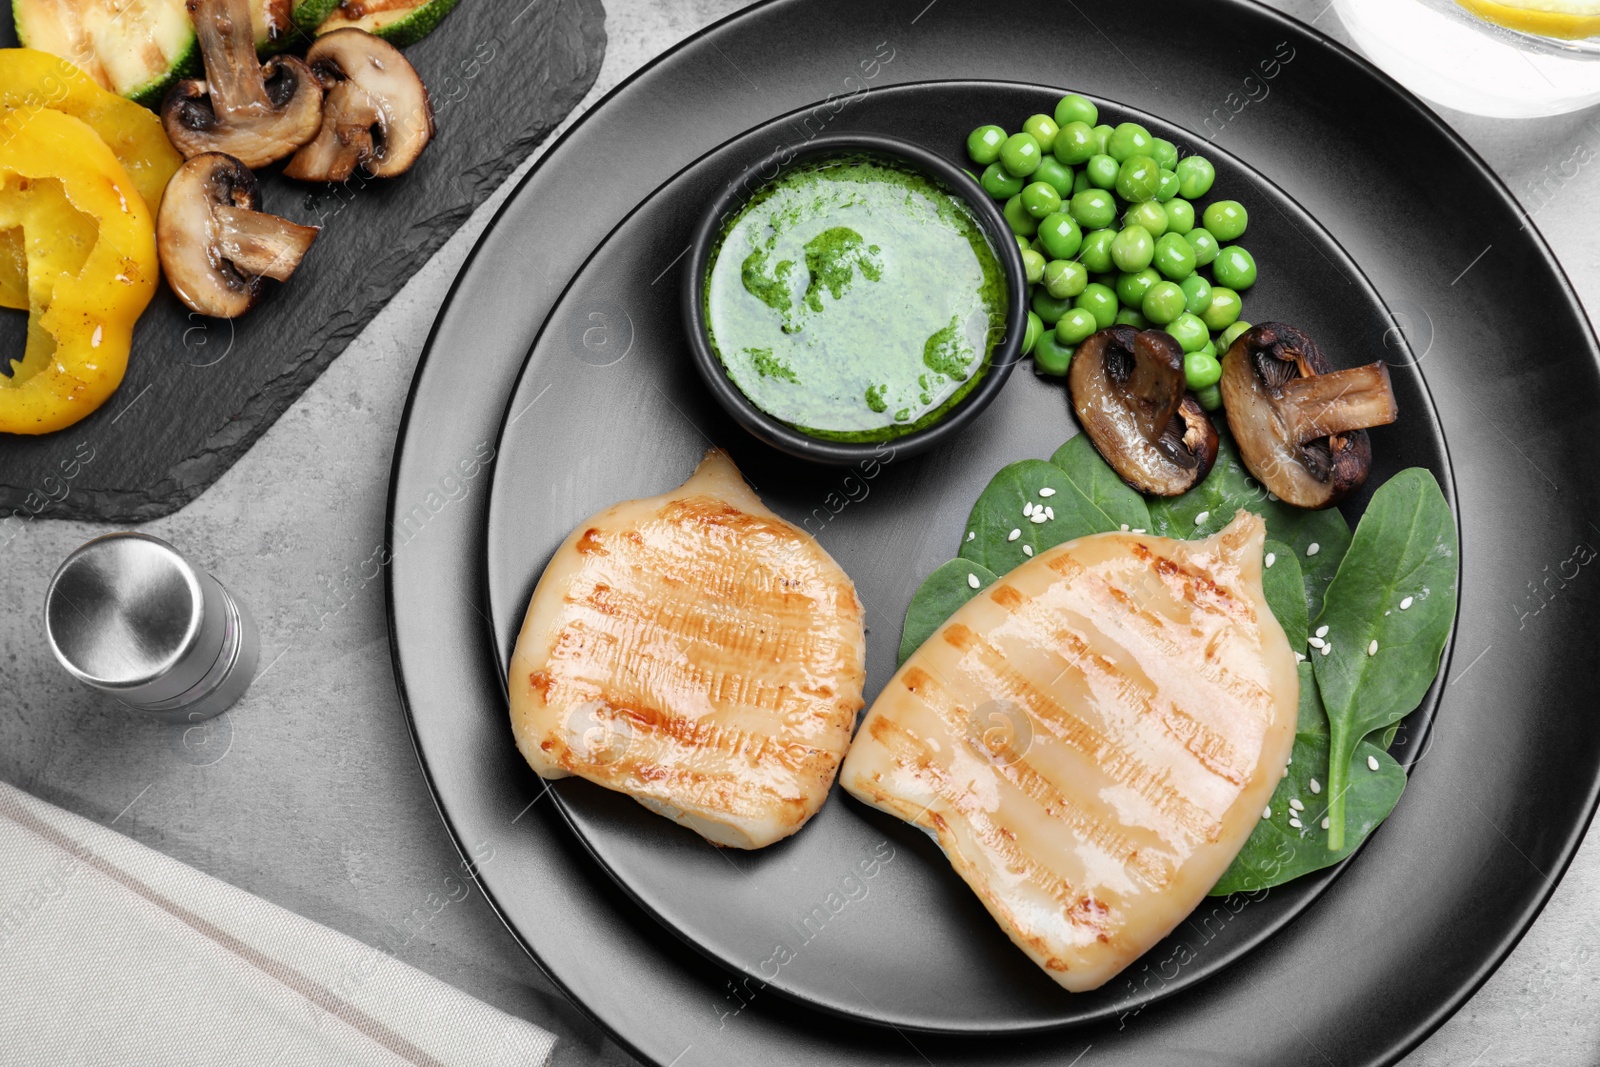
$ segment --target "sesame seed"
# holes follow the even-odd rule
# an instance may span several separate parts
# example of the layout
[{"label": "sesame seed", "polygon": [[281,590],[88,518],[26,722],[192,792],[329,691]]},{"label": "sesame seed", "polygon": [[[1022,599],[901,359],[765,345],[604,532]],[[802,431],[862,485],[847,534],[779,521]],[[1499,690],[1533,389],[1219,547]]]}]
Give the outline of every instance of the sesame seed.
[{"label": "sesame seed", "polygon": [[1297,812],[1304,811],[1304,804],[1296,798],[1292,798],[1289,802],[1290,808]]},{"label": "sesame seed", "polygon": [[1324,657],[1331,653],[1331,643],[1324,643],[1321,648],[1321,653]]},{"label": "sesame seed", "polygon": [[1015,528],[1010,531],[1007,538],[1008,542],[1017,540],[1019,538],[1021,533],[1020,529]]},{"label": "sesame seed", "polygon": [[1035,505],[1030,501],[1025,503],[1022,513],[1024,517],[1030,517],[1034,512]]},{"label": "sesame seed", "polygon": [[1285,766],[1282,772],[1281,777],[1287,777],[1289,773],[1289,770],[1287,766]]},{"label": "sesame seed", "polygon": [[1375,639],[1368,644],[1367,653],[1370,656],[1374,656],[1378,650],[1378,641]]},{"label": "sesame seed", "polygon": [[1297,662],[1305,662],[1307,656],[1295,650],[1295,654]]},{"label": "sesame seed", "polygon": [[1270,568],[1274,565],[1276,558],[1275,553],[1268,552],[1265,557],[1265,567]]},{"label": "sesame seed", "polygon": [[1310,791],[1314,794],[1320,794],[1321,788],[1319,781],[1313,778],[1309,782]]},{"label": "sesame seed", "polygon": [[1145,534],[1146,530],[1143,528],[1134,528],[1131,532],[1135,534]]},{"label": "sesame seed", "polygon": [[1196,515],[1194,519],[1194,525],[1199,526],[1203,525],[1210,519],[1210,512],[1208,511],[1203,511]]},{"label": "sesame seed", "polygon": [[1327,830],[1330,825],[1330,820],[1328,817],[1324,817],[1321,821],[1320,825],[1322,830]]},{"label": "sesame seed", "polygon": [[1262,816],[1263,820],[1270,819],[1272,813],[1270,806],[1269,806],[1264,809]]},{"label": "sesame seed", "polygon": [[1327,643],[1320,637],[1313,636],[1308,638],[1308,642],[1311,646],[1320,649]]},{"label": "sesame seed", "polygon": [[1285,766],[1289,766],[1293,764],[1292,755],[1286,760]]},{"label": "sesame seed", "polygon": [[1369,771],[1377,772],[1380,766],[1378,760],[1373,756],[1369,755],[1367,758],[1367,764]]},{"label": "sesame seed", "polygon": [[1275,494],[1269,491],[1267,495],[1269,500],[1276,501],[1280,498]]},{"label": "sesame seed", "polygon": [[1408,610],[1414,601],[1413,597],[1407,595],[1401,602],[1399,606],[1401,610]]},{"label": "sesame seed", "polygon": [[975,539],[975,531],[969,531],[967,535],[966,540],[970,542]]},{"label": "sesame seed", "polygon": [[1025,555],[1032,557],[1034,553],[1033,547],[1027,544],[1023,544],[1022,549]]},{"label": "sesame seed", "polygon": [[1315,630],[1315,636],[1319,638],[1325,638],[1329,631],[1329,625],[1324,625]]},{"label": "sesame seed", "polygon": [[1052,497],[1056,492],[1055,488],[1044,487],[1039,490],[1038,494],[1040,497],[1047,498]]},{"label": "sesame seed", "polygon": [[1055,520],[1055,515],[1052,507],[1046,506],[1044,510],[1047,518],[1051,520]]},{"label": "sesame seed", "polygon": [[1320,550],[1320,544],[1313,542],[1306,548],[1306,556],[1311,557],[1317,555]]},{"label": "sesame seed", "polygon": [[1128,524],[1121,524],[1121,530],[1124,532],[1128,532],[1130,528]]},{"label": "sesame seed", "polygon": [[1299,819],[1291,817],[1288,821],[1289,826],[1296,829],[1303,829],[1303,825]]},{"label": "sesame seed", "polygon": [[1030,521],[1036,524],[1041,524],[1047,521],[1049,517],[1046,514],[1043,509],[1037,509],[1031,514]]},{"label": "sesame seed", "polygon": [[980,581],[974,573],[969,573],[967,577],[967,582],[970,588],[977,589],[980,587]]}]

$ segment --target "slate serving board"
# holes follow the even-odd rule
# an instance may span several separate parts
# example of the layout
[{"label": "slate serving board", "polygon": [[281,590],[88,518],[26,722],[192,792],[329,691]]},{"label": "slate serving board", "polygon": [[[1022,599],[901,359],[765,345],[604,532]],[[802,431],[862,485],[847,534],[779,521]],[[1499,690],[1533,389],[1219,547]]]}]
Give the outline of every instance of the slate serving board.
[{"label": "slate serving board", "polygon": [[[38,437],[0,435],[0,518],[76,518],[122,524],[147,521],[176,511],[220,477],[337,356],[414,273],[580,101],[598,75],[606,44],[602,0],[463,0],[435,32],[406,51],[432,93],[438,128],[436,139],[410,174],[386,182],[357,177],[341,185],[311,185],[286,180],[275,167],[260,173],[265,210],[324,229],[293,281],[272,291],[256,309],[233,323],[192,314],[163,287],[138,325],[127,376],[102,409],[66,430]],[[0,363],[22,352],[26,313],[0,310]],[[17,45],[8,14],[0,11],[0,48]]]}]

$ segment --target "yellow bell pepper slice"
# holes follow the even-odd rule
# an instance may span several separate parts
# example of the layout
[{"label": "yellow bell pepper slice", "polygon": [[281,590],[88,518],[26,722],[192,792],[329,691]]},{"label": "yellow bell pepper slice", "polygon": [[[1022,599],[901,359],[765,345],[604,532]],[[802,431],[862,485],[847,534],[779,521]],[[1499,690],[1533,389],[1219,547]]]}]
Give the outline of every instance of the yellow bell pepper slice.
[{"label": "yellow bell pepper slice", "polygon": [[18,231],[26,265],[29,324],[23,359],[10,361],[10,377],[0,373],[0,432],[39,435],[73,424],[99,407],[121,383],[131,346],[133,327],[155,292],[159,272],[153,218],[131,177],[94,129],[81,120],[47,107],[0,111],[7,123],[0,145],[0,233],[10,233],[14,249]]}]

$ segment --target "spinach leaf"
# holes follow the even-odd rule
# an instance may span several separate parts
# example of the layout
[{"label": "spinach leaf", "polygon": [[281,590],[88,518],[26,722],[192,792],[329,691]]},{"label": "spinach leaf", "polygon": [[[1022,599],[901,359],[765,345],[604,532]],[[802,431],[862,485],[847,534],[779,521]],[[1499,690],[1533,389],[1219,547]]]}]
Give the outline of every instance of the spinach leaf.
[{"label": "spinach leaf", "polygon": [[[904,623],[897,664],[902,664],[946,620],[960,607],[997,579],[997,575],[981,565],[967,560],[956,559],[942,564],[927,576],[912,598]],[[978,584],[975,588],[971,582],[975,578]]]},{"label": "spinach leaf", "polygon": [[[1121,479],[1103,458],[1086,435],[1079,433],[1056,450],[1049,462],[1062,470],[1068,479],[1073,500],[1072,506],[1093,529],[1088,532],[1109,532],[1118,530],[1125,525],[1132,529],[1149,529],[1150,513],[1145,499]],[[1056,506],[1057,515],[1063,514],[1061,506]]]},{"label": "spinach leaf", "polygon": [[994,476],[974,506],[967,524],[968,537],[963,543],[959,555],[1002,575],[1037,553],[1069,540],[1118,528],[1122,522],[1140,523],[1146,517],[1142,500],[1131,488],[1121,487],[1126,496],[1108,491],[1105,482],[1080,462],[1071,472],[1043,460],[1025,460],[1010,464]]},{"label": "spinach leaf", "polygon": [[1319,614],[1325,590],[1335,574],[1351,541],[1350,529],[1338,510],[1307,511],[1277,500],[1247,471],[1229,434],[1219,431],[1219,456],[1203,483],[1179,497],[1161,499],[1150,505],[1151,532],[1178,539],[1191,539],[1209,536],[1229,524],[1240,507],[1264,517],[1269,538],[1291,546],[1301,569],[1311,616]]},{"label": "spinach leaf", "polygon": [[1307,647],[1306,640],[1309,622],[1309,614],[1301,571],[1292,549],[1280,542],[1268,540],[1265,546],[1263,585],[1265,596],[1269,606],[1284,632],[1292,649],[1303,656]]},{"label": "spinach leaf", "polygon": [[1362,769],[1350,770],[1363,737],[1397,722],[1416,707],[1437,676],[1442,651],[1454,619],[1457,599],[1458,547],[1454,518],[1433,475],[1422,468],[1411,468],[1397,474],[1377,490],[1358,525],[1349,550],[1330,585],[1316,626],[1327,626],[1328,648],[1312,654],[1316,678],[1327,707],[1330,727],[1330,851],[1342,850],[1347,828],[1346,802]]},{"label": "spinach leaf", "polygon": [[[1354,851],[1394,808],[1406,784],[1405,772],[1387,753],[1368,741],[1358,744],[1347,762],[1346,779],[1350,785],[1343,799],[1348,832],[1340,848],[1329,848],[1330,831],[1322,830],[1321,821],[1329,817],[1328,806],[1332,794],[1328,775],[1329,731],[1327,715],[1318,693],[1310,662],[1299,664],[1300,702],[1296,736],[1287,775],[1280,780],[1268,809],[1270,817],[1261,819],[1240,852],[1209,894],[1216,896],[1266,889],[1336,863]],[[1378,771],[1370,771],[1369,757],[1378,763]],[[1304,810],[1296,811],[1289,802],[1297,800]],[[1295,827],[1288,822],[1291,816],[1302,825]]]}]

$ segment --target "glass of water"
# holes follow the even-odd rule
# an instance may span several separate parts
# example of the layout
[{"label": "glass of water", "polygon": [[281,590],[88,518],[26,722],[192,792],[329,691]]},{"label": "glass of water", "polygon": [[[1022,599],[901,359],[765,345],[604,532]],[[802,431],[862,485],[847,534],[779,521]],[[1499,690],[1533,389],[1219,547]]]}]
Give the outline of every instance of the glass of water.
[{"label": "glass of water", "polygon": [[[1333,0],[1334,6],[1357,46],[1375,63],[1419,96],[1448,107],[1490,117],[1523,118],[1561,114],[1600,103],[1600,37],[1570,39],[1499,24],[1476,15],[1469,7],[1525,17],[1525,26],[1560,28],[1535,10],[1495,3],[1452,0]],[[1563,25],[1581,30],[1596,20],[1574,15]]]}]

